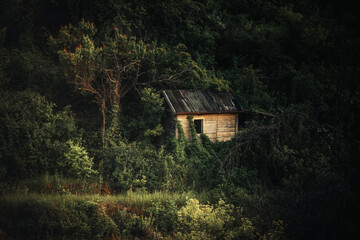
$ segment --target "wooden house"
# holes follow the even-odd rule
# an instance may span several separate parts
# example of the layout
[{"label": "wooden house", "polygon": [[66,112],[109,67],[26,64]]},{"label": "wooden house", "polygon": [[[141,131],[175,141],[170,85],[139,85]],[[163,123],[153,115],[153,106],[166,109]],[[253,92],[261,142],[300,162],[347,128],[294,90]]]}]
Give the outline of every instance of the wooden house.
[{"label": "wooden house", "polygon": [[178,135],[176,125],[176,119],[179,121],[187,138],[191,136],[188,116],[193,116],[196,131],[199,135],[202,133],[206,134],[212,142],[219,141],[226,141],[234,137],[238,130],[239,120],[239,116],[244,112],[241,106],[230,92],[214,92],[203,90],[164,90],[162,94],[166,102],[169,118],[167,118],[165,125],[165,129],[171,133]]}]

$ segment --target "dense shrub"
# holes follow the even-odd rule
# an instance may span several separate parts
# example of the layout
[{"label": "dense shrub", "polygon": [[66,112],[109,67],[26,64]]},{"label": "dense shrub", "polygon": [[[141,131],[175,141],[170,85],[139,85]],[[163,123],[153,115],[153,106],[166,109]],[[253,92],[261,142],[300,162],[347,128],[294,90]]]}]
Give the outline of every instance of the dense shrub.
[{"label": "dense shrub", "polygon": [[67,173],[69,176],[83,178],[88,178],[92,177],[98,173],[98,172],[92,169],[93,167],[93,158],[89,157],[87,152],[79,143],[75,143],[71,140],[70,140],[66,143],[68,143],[69,147],[68,151],[64,153],[65,158],[64,161],[59,161],[58,164],[63,167],[63,172]]},{"label": "dense shrub", "polygon": [[[174,169],[173,173],[177,175],[177,183],[181,183],[181,188],[184,189],[202,190],[210,188],[217,182],[216,169],[218,169],[217,163],[217,155],[212,151],[208,151],[208,148],[204,147],[196,132],[194,125],[193,119],[191,116],[188,118],[191,131],[191,139],[186,139],[185,135],[180,123],[177,122],[178,135],[177,138],[173,137],[169,140],[168,149],[174,160],[175,165],[173,165]],[[206,136],[201,137],[206,139]]]},{"label": "dense shrub", "polygon": [[175,230],[176,229],[178,217],[177,216],[177,207],[174,201],[173,200],[169,200],[162,203],[158,202],[154,202],[151,207],[148,211],[154,218],[154,225],[158,231],[163,232],[171,232]]},{"label": "dense shrub", "polygon": [[164,130],[161,124],[161,120],[164,115],[165,110],[164,107],[164,101],[160,96],[159,92],[152,88],[144,88],[141,92],[141,97],[140,101],[142,108],[141,114],[137,114],[132,120],[129,124],[129,128],[133,134],[138,135],[137,138],[138,139],[154,140],[164,132]]},{"label": "dense shrub", "polygon": [[53,173],[60,168],[58,162],[64,161],[64,153],[67,148],[66,142],[70,139],[76,137],[77,132],[71,111],[68,107],[61,111],[55,111],[55,104],[47,101],[44,97],[37,93],[29,90],[19,92],[2,92],[0,103],[0,140],[0,157],[1,161],[0,168],[0,177],[11,179],[18,179],[32,177],[46,172]]},{"label": "dense shrub", "polygon": [[115,227],[104,213],[99,210],[97,204],[91,201],[58,201],[54,202],[39,198],[29,198],[12,205],[7,202],[2,201],[1,214],[1,229],[13,237],[21,239],[68,239],[72,238],[81,239],[103,239],[104,236],[109,236],[116,231]]},{"label": "dense shrub", "polygon": [[152,191],[156,189],[166,188],[171,185],[171,178],[169,175],[168,164],[172,161],[171,157],[161,150],[157,150],[153,147],[146,144],[136,143],[128,143],[120,142],[117,146],[113,146],[105,151],[103,164],[105,177],[106,179],[114,190],[121,191],[133,190]]},{"label": "dense shrub", "polygon": [[201,204],[195,199],[189,199],[184,207],[181,208],[178,212],[178,225],[179,231],[177,234],[177,238],[190,239],[254,239],[256,235],[255,228],[252,223],[251,220],[243,216],[236,218],[234,214],[234,205],[226,204],[223,200],[219,200],[218,204],[214,206]]}]

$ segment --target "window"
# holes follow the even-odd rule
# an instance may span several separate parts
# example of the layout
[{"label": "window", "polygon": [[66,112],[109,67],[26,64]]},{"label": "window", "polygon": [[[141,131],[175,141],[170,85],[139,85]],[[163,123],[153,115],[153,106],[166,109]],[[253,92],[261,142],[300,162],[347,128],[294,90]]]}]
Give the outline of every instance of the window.
[{"label": "window", "polygon": [[203,133],[203,120],[201,119],[197,119],[195,120],[194,121],[194,122],[196,133],[199,133],[197,134]]}]

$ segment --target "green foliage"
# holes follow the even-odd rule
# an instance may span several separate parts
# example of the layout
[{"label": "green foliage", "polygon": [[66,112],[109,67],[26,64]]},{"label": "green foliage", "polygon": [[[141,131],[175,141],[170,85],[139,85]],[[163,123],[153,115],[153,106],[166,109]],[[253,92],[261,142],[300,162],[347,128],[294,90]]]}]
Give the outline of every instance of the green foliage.
[{"label": "green foliage", "polygon": [[175,118],[177,131],[178,132],[178,136],[177,139],[174,135],[170,140],[170,147],[175,158],[176,159],[181,162],[182,162],[186,159],[185,150],[185,149],[187,145],[187,140],[184,132],[180,122],[176,119]]},{"label": "green foliage", "polygon": [[143,217],[143,218],[135,214],[129,214],[129,216],[125,223],[125,226],[124,233],[132,237],[144,237],[148,235],[149,235],[148,231],[151,231],[152,223],[152,218],[147,217]]},{"label": "green foliage", "polygon": [[89,157],[87,152],[79,143],[75,143],[71,140],[70,140],[66,143],[70,146],[69,147],[68,151],[64,153],[65,159],[65,161],[58,162],[59,166],[63,167],[63,172],[67,173],[68,175],[73,177],[88,178],[95,177],[93,176],[97,174],[97,171],[93,170],[93,158]]},{"label": "green foliage", "polygon": [[[243,210],[220,200],[215,205],[205,204],[200,204],[197,199],[191,198],[186,201],[177,202],[176,197],[168,194],[166,198],[162,200],[152,196],[145,205],[134,205],[126,199],[130,196],[93,196],[88,195],[82,196],[69,194],[65,195],[38,195],[30,194],[24,195],[1,196],[0,201],[0,226],[3,232],[12,238],[16,237],[32,239],[44,238],[51,239],[64,239],[76,237],[78,239],[101,239],[109,237],[131,239],[135,237],[148,239],[155,236],[163,236],[167,239],[191,239],[202,237],[209,239],[255,239],[256,230],[250,219],[243,214]],[[263,235],[261,239],[278,239],[282,236],[283,226],[282,221],[276,221],[270,231]],[[134,199],[140,196],[133,194]]]},{"label": "green foliage", "polygon": [[194,185],[192,186],[198,188],[208,186],[213,183],[214,179],[213,172],[214,168],[216,167],[215,162],[216,157],[210,154],[200,141],[199,137],[197,135],[194,124],[193,116],[188,117],[191,134],[191,140],[186,149],[188,161],[187,172],[188,181]]},{"label": "green foliage", "polygon": [[1,183],[0,186],[2,193],[7,194],[30,194],[34,193],[41,194],[53,194],[57,193],[62,194],[95,194],[100,193],[101,187],[96,180],[89,179],[85,179],[66,177],[62,175],[56,173],[53,175],[46,174],[22,180],[18,180],[12,183],[6,182]]},{"label": "green foliage", "polygon": [[267,240],[277,240],[284,239],[284,231],[285,229],[284,224],[282,220],[278,220],[273,222],[273,225],[269,232],[263,235],[260,239]]},{"label": "green foliage", "polygon": [[[129,199],[129,195],[105,196],[93,195],[74,195],[70,194],[62,195],[28,194],[2,195],[0,198],[0,223],[1,233],[6,235],[10,238],[45,239],[68,239],[72,238],[83,239],[102,239],[111,237],[118,238],[132,239],[133,237],[150,238],[156,230],[154,224],[155,218],[151,216],[143,216],[150,204],[161,206],[170,203],[172,211],[176,214],[177,208],[175,204],[184,204],[185,200],[185,195],[162,193],[158,193],[152,194],[131,194],[132,199]],[[161,223],[167,224],[169,214],[160,210],[158,213],[159,219],[156,224]]]},{"label": "green foliage", "polygon": [[188,147],[189,156],[201,159],[207,159],[211,158],[211,156],[203,146],[196,132],[195,125],[194,126],[193,116],[189,116],[188,118],[191,135],[191,141]]},{"label": "green foliage", "polygon": [[[234,206],[226,204],[221,198],[216,206],[200,204],[198,200],[194,199],[189,199],[184,207],[183,207],[178,211],[179,227],[180,232],[177,233],[177,238],[190,239],[204,238],[209,239],[255,239],[255,228],[250,219],[242,216],[237,219],[233,216]],[[241,213],[241,209],[237,211]]]},{"label": "green foliage", "polygon": [[[160,190],[204,190],[209,201],[216,203],[220,197],[237,206],[244,206],[244,210],[261,233],[257,238],[273,239],[286,228],[286,239],[344,238],[344,233],[354,236],[358,235],[357,223],[352,220],[360,198],[359,179],[359,116],[360,97],[358,62],[360,39],[359,15],[353,5],[338,1],[196,1],[190,0],[168,1],[108,1],[58,0],[47,1],[31,0],[5,0],[1,2],[0,17],[0,180],[12,182],[24,178],[22,187],[18,191],[25,193],[44,188],[35,184],[43,176],[52,176],[60,192],[65,183],[57,172],[63,171],[64,175],[77,175],[76,171],[68,172],[64,164],[72,165],[70,159],[78,159],[91,165],[91,158],[101,168],[101,158],[106,166],[103,177],[119,190],[136,189],[140,192]],[[158,89],[222,89],[231,89],[244,108],[253,110],[244,117],[245,123],[235,139],[225,143],[212,143],[203,135],[199,140],[194,131],[192,141],[187,141],[179,129],[178,139],[172,138],[168,152],[161,148],[155,150],[148,140],[159,144],[157,137],[162,130],[159,120],[161,110]],[[99,213],[99,218],[109,222],[109,228],[99,221],[99,234],[111,238],[120,234],[122,238],[131,238],[132,231],[137,237],[172,238],[171,233],[167,236],[149,234],[149,225],[154,224],[159,228],[173,229],[173,220],[158,221],[124,213],[121,224],[131,219],[127,233],[115,227],[109,219]],[[25,207],[26,211],[37,218],[44,216],[42,222],[23,223],[17,238],[27,237],[26,233],[34,233],[35,238],[50,238],[60,231],[50,232],[46,223],[53,224],[51,220],[66,221],[56,215],[53,208],[44,203],[45,210],[33,205]],[[85,214],[80,218],[74,217],[65,228],[64,238],[71,238],[78,227],[78,238],[89,238],[87,231],[97,237],[96,227],[84,222],[84,218],[94,219]],[[90,83],[87,87],[76,85],[81,95],[76,95],[64,81]],[[78,136],[74,121],[87,130],[82,133],[83,143],[75,144]],[[99,107],[103,118],[103,147],[98,141],[101,118],[97,113]],[[94,213],[96,207],[91,203],[79,204],[81,209]],[[169,219],[163,210],[159,205],[158,218]],[[150,86],[154,89],[142,94],[143,100],[139,97],[140,90]],[[198,238],[213,237],[206,231],[200,231]],[[273,219],[284,219],[284,225],[279,220],[272,226]],[[73,114],[63,106],[72,105]],[[141,139],[144,143],[127,143]],[[74,141],[72,148],[66,143],[70,140]],[[129,122],[137,122],[133,127],[129,128]],[[33,206],[40,215],[30,210]],[[26,229],[26,223],[35,230]],[[142,234],[136,235],[136,228]]]},{"label": "green foliage", "polygon": [[158,202],[153,203],[149,210],[148,210],[151,215],[154,219],[154,226],[156,227],[157,231],[164,232],[171,232],[175,230],[177,226],[177,222],[178,218],[177,213],[177,207],[174,200],[170,200],[162,203]]},{"label": "green foliage", "polygon": [[220,73],[222,74],[231,81],[231,86],[234,91],[237,98],[243,107],[252,109],[253,108],[258,109],[271,110],[274,106],[275,98],[269,94],[269,91],[266,85],[261,81],[259,79],[260,72],[259,69],[254,69],[251,65],[239,69],[236,67],[226,72]]},{"label": "green foliage", "polygon": [[[213,185],[218,180],[215,176],[215,169],[218,167],[216,162],[217,156],[212,150],[208,151],[201,142],[196,132],[192,118],[192,116],[188,117],[191,133],[191,140],[186,139],[186,138],[180,123],[177,121],[178,137],[174,137],[170,139],[169,150],[173,156],[176,168],[175,172],[179,172],[178,176],[179,176],[183,185],[195,189],[207,188]],[[207,146],[209,145],[207,141]]]},{"label": "green foliage", "polygon": [[2,229],[6,229],[7,232],[17,234],[13,236],[24,237],[31,239],[42,238],[53,238],[57,239],[59,236],[67,238],[75,237],[78,239],[86,239],[90,237],[96,239],[101,239],[105,236],[111,236],[114,230],[109,217],[104,214],[95,202],[90,201],[78,202],[66,201],[52,202],[45,199],[37,198],[39,199],[34,198],[11,205],[2,199],[2,203],[7,205],[8,209],[1,209],[2,213],[8,215],[7,223],[2,223]]},{"label": "green foliage", "polygon": [[6,28],[1,28],[0,31],[0,86],[4,85],[5,83],[9,81],[10,80],[6,78],[6,75],[5,70],[8,66],[10,59],[8,55],[8,52],[4,46],[4,41],[6,34]]},{"label": "green foliage", "polygon": [[146,137],[154,138],[163,134],[164,130],[161,124],[161,120],[165,113],[164,108],[164,104],[163,100],[160,96],[160,93],[151,88],[144,88],[141,92],[141,101],[143,108],[142,114],[138,114],[138,116],[128,125],[138,133],[142,135],[140,139]]},{"label": "green foliage", "polygon": [[[152,147],[139,143],[126,143],[120,142],[117,146],[107,149],[104,154],[104,160],[103,164],[105,177],[113,188],[118,191],[137,190],[145,191],[146,190],[153,191],[156,189],[161,189],[163,185],[165,187],[170,187],[170,185],[176,185],[172,182],[175,181],[170,175],[168,166],[172,161],[171,157],[165,154],[165,152],[161,150],[157,150]],[[174,171],[176,169],[170,169],[170,171]]]},{"label": "green foliage", "polygon": [[21,92],[2,92],[0,107],[3,114],[0,119],[1,123],[0,132],[2,168],[6,170],[6,175],[8,178],[17,179],[34,176],[47,172],[53,173],[60,167],[57,163],[64,159],[64,153],[67,149],[66,142],[70,139],[76,136],[77,132],[71,112],[68,107],[62,111],[54,112],[55,104],[47,101],[43,96],[31,91],[25,91]]},{"label": "green foliage", "polygon": [[[70,24],[60,29],[58,38],[50,37],[49,43],[57,53],[61,63],[64,67],[65,73],[70,82],[74,84],[76,89],[85,94],[92,95],[100,108],[102,116],[102,144],[105,148],[106,123],[107,109],[111,110],[113,117],[120,117],[121,101],[130,91],[137,90],[140,86],[164,86],[194,88],[212,87],[221,90],[228,89],[225,79],[217,79],[214,74],[210,74],[194,62],[182,44],[172,47],[165,45],[158,46],[155,42],[146,43],[134,37],[125,35],[116,27],[105,37],[96,36],[96,29],[93,24],[83,20],[75,26]],[[139,135],[156,136],[161,135],[162,129],[160,125],[161,113],[154,114],[154,111],[161,111],[161,101],[158,94],[152,94],[152,90],[145,88],[142,92],[141,102],[144,106],[143,113],[147,118],[133,120],[131,126],[136,126]]]}]

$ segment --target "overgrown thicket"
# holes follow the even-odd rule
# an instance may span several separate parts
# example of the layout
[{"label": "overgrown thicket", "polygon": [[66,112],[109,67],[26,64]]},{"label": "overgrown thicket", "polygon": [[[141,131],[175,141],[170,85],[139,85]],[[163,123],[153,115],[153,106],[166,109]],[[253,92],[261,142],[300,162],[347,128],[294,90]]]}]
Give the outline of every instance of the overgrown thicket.
[{"label": "overgrown thicket", "polygon": [[[1,199],[0,236],[44,238],[132,237],[181,239],[194,238],[225,239],[337,239],[358,234],[356,216],[359,197],[359,140],[359,70],[358,63],[360,39],[358,14],[352,5],[339,1],[204,1],[90,1],[74,0],[58,1],[20,0],[16,1],[4,0],[0,5],[0,192],[9,195]],[[164,102],[159,93],[164,89],[208,89],[216,91],[232,91],[246,110],[246,115],[238,133],[231,141],[213,143],[204,135],[198,137],[190,116],[191,139],[186,139],[179,125],[177,137],[165,138],[163,125],[165,114]],[[45,193],[63,197],[86,193],[99,194],[149,194],[157,191],[166,194],[189,191],[195,194],[189,200],[175,203],[171,198],[164,202],[155,201],[130,212],[113,198],[107,206],[102,200],[50,201],[29,197],[21,202],[9,193]],[[30,222],[31,215],[38,216],[38,222]]]}]

